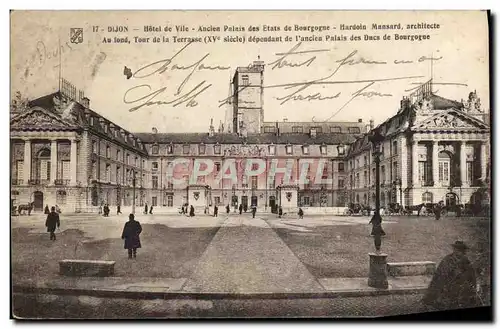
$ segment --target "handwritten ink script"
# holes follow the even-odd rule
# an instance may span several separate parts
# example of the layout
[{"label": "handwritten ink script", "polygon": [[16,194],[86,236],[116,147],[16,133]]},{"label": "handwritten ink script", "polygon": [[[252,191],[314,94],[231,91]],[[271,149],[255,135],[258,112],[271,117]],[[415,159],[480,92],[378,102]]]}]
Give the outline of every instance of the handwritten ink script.
[{"label": "handwritten ink script", "polygon": [[[193,42],[189,42],[171,57],[154,62],[140,68],[134,72],[133,78],[138,79],[143,79],[151,76],[155,74],[163,74],[167,71],[186,71],[187,73],[183,80],[178,86],[174,86],[175,92],[172,98],[168,99],[167,86],[152,91],[153,88],[148,84],[143,84],[132,87],[125,92],[123,99],[124,103],[135,105],[128,110],[132,112],[147,106],[160,105],[171,105],[175,107],[183,104],[187,107],[194,107],[198,105],[197,97],[210,88],[213,85],[205,80],[198,83],[192,88],[186,92],[183,90],[196,72],[209,70],[210,71],[222,71],[229,70],[231,67],[217,65],[217,66],[206,65],[204,62],[210,55],[210,53],[206,53],[193,63],[183,64],[175,62],[181,60],[181,56]],[[129,95],[133,93],[143,96],[133,98]],[[167,98],[158,101],[159,96]]]}]

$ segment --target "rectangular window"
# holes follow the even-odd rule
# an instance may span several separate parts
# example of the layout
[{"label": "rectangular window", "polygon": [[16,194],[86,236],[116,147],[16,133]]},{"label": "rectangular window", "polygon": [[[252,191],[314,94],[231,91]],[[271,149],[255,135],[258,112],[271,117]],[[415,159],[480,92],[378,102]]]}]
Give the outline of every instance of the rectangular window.
[{"label": "rectangular window", "polygon": [[349,133],[356,134],[360,134],[360,128],[358,127],[349,127],[348,130]]},{"label": "rectangular window", "polygon": [[355,180],[356,180],[355,183],[356,188],[358,188],[360,185],[360,177],[359,173],[356,173]]},{"label": "rectangular window", "polygon": [[157,205],[157,198],[158,197],[154,196],[152,198],[152,206],[156,207]]},{"label": "rectangular window", "polygon": [[168,145],[167,148],[167,153],[169,154],[173,154],[173,145]]},{"label": "rectangular window", "polygon": [[327,149],[326,145],[321,145],[320,147],[320,151],[322,155],[326,155],[327,153]]},{"label": "rectangular window", "polygon": [[385,166],[381,166],[381,173],[380,182],[383,184],[385,184],[386,178]]},{"label": "rectangular window", "polygon": [[118,161],[122,160],[120,158],[121,153],[120,150],[117,150],[116,156],[116,160]]},{"label": "rectangular window", "polygon": [[247,188],[248,186],[248,177],[244,174],[242,177],[242,186],[243,188]]},{"label": "rectangular window", "polygon": [[304,206],[310,206],[310,197],[303,197],[303,202]]},{"label": "rectangular window", "polygon": [[253,185],[251,185],[252,189],[257,189],[258,187],[258,176],[252,176],[251,180],[251,184]]},{"label": "rectangular window", "polygon": [[275,177],[273,178],[269,181],[269,187],[270,189],[274,189],[275,187]]},{"label": "rectangular window", "polygon": [[214,154],[219,155],[221,154],[221,145],[215,145],[214,148]]},{"label": "rectangular window", "polygon": [[344,179],[339,179],[338,182],[338,188],[343,188],[344,186]]},{"label": "rectangular window", "polygon": [[24,168],[24,161],[17,161],[16,164],[16,171],[17,175],[16,179],[20,181],[21,180],[23,180],[24,174],[23,176]]},{"label": "rectangular window", "polygon": [[111,155],[110,146],[108,146],[110,145],[106,146],[106,158],[109,158],[107,159],[111,158]]},{"label": "rectangular window", "polygon": [[308,155],[309,153],[309,147],[307,146],[303,146],[302,149],[304,155]]},{"label": "rectangular window", "polygon": [[343,162],[339,162],[338,165],[338,171],[340,172],[344,172],[344,164]]},{"label": "rectangular window", "polygon": [[121,183],[121,168],[119,167],[117,167],[116,172],[116,181],[117,183]]},{"label": "rectangular window", "polygon": [[152,148],[152,153],[153,155],[157,155],[159,152],[159,146],[157,145],[153,145]]},{"label": "rectangular window", "polygon": [[157,163],[156,161],[151,163],[152,165],[152,171],[157,171],[158,169],[158,162]]},{"label": "rectangular window", "polygon": [[450,181],[450,162],[448,161],[439,161],[439,179],[443,184],[448,185]]},{"label": "rectangular window", "polygon": [[393,169],[392,167],[393,171],[392,178],[394,180],[398,178],[398,164],[397,162],[393,162]]},{"label": "rectangular window", "polygon": [[363,159],[364,161],[363,162],[363,166],[364,166],[368,165],[367,158],[366,154]]},{"label": "rectangular window", "polygon": [[130,165],[130,154],[127,154],[126,159],[127,166],[128,165]]},{"label": "rectangular window", "polygon": [[158,187],[158,176],[154,175],[152,177],[152,187],[153,189],[157,189]]},{"label": "rectangular window", "polygon": [[427,161],[419,161],[418,166],[418,173],[419,181],[424,184],[429,182],[430,181],[429,176],[429,167]]},{"label": "rectangular window", "polygon": [[173,195],[167,195],[167,207],[173,207]]},{"label": "rectangular window", "polygon": [[293,126],[292,128],[292,132],[295,133],[303,133],[303,127],[301,126]]},{"label": "rectangular window", "polygon": [[62,166],[62,179],[65,180],[70,180],[70,161],[63,161],[61,162]]},{"label": "rectangular window", "polygon": [[183,145],[183,154],[189,154],[190,149],[190,145]]},{"label": "rectangular window", "polygon": [[276,127],[272,126],[268,126],[264,127],[264,133],[276,133]]},{"label": "rectangular window", "polygon": [[137,168],[138,164],[138,159],[136,156],[134,160],[134,164]]},{"label": "rectangular window", "polygon": [[398,146],[397,141],[394,141],[393,144],[393,155],[397,155],[398,153]]},{"label": "rectangular window", "polygon": [[202,145],[199,145],[199,154],[204,155],[205,153],[206,146],[204,144],[200,144]]},{"label": "rectangular window", "polygon": [[364,171],[364,187],[366,187],[368,183],[368,178],[367,171]]},{"label": "rectangular window", "polygon": [[276,153],[276,146],[274,145],[270,145],[269,148],[269,154],[271,155],[275,155]]},{"label": "rectangular window", "polygon": [[106,164],[105,171],[105,180],[108,182],[112,181],[111,180],[110,164]]},{"label": "rectangular window", "polygon": [[97,143],[96,141],[92,141],[92,153],[97,154]]},{"label": "rectangular window", "polygon": [[287,145],[286,148],[286,154],[290,154],[288,155],[292,154],[292,147],[291,145]]},{"label": "rectangular window", "polygon": [[242,85],[244,86],[248,86],[249,84],[249,79],[248,75],[242,75]]}]

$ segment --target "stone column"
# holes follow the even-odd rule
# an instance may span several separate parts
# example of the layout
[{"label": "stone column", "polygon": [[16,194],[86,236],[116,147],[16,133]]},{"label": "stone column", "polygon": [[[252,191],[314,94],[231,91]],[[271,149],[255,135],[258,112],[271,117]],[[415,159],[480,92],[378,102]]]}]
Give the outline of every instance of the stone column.
[{"label": "stone column", "polygon": [[387,270],[387,254],[379,253],[369,253],[370,261],[368,286],[375,288],[384,289],[388,289]]},{"label": "stone column", "polygon": [[418,174],[418,141],[413,140],[412,143],[412,182],[414,187],[420,186],[420,184]]},{"label": "stone column", "polygon": [[434,186],[436,186],[440,185],[439,182],[439,175],[438,152],[439,154],[438,147],[438,141],[433,141],[432,152],[432,177]]},{"label": "stone column", "polygon": [[70,161],[70,177],[71,177],[70,181],[70,185],[72,186],[76,185],[77,179],[77,143],[76,139],[71,139]]},{"label": "stone column", "polygon": [[24,159],[23,166],[24,166],[23,171],[24,171],[23,176],[24,184],[27,185],[29,184],[29,180],[31,179],[31,140],[27,139],[25,141],[24,155]]},{"label": "stone column", "polygon": [[55,140],[51,140],[51,161],[50,176],[50,180],[49,184],[51,185],[55,185],[55,181],[57,178],[57,163],[58,159],[57,154],[57,140],[53,139]]},{"label": "stone column", "polygon": [[481,164],[480,162],[481,168],[481,179],[485,180],[487,178],[486,175],[486,170],[488,161],[487,157],[486,148],[486,142],[481,142],[480,151],[480,158]]},{"label": "stone column", "polygon": [[460,144],[460,177],[462,186],[469,186],[470,182],[467,182],[466,171],[466,152],[465,154],[466,145],[465,141],[461,141]]},{"label": "stone column", "polygon": [[[399,154],[401,160],[400,161],[401,175],[400,173],[401,185],[401,189],[404,191],[408,186],[408,178],[407,173],[408,167],[407,163],[408,157],[407,144],[407,140],[405,136],[402,136],[404,137],[400,139],[401,148],[399,149],[401,150]],[[401,206],[405,207],[405,204],[404,199],[405,199],[404,195],[405,193],[404,192],[402,196],[399,190],[401,201]]]}]

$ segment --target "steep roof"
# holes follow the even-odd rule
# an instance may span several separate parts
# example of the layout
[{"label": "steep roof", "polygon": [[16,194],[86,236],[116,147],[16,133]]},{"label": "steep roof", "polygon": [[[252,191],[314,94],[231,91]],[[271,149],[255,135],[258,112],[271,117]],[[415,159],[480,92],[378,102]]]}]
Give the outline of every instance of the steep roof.
[{"label": "steep roof", "polygon": [[213,144],[217,143],[222,144],[237,144],[245,142],[248,144],[296,144],[300,145],[311,144],[350,144],[355,140],[355,136],[350,134],[343,134],[331,133],[326,134],[318,133],[316,137],[312,137],[308,134],[304,133],[286,133],[278,135],[270,133],[254,134],[250,134],[246,137],[241,137],[237,134],[233,133],[217,133],[210,137],[208,133],[159,133],[155,134],[149,133],[135,133],[139,138],[146,143],[159,143],[163,144],[168,143],[180,143],[193,144],[198,143]]}]

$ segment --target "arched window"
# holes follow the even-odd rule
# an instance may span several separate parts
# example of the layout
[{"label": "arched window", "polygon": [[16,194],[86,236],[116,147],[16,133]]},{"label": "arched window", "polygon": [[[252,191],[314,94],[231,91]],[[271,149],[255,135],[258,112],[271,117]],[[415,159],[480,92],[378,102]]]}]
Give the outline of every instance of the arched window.
[{"label": "arched window", "polygon": [[433,203],[433,194],[430,192],[424,192],[422,195],[422,202],[425,203]]},{"label": "arched window", "polygon": [[62,190],[58,190],[56,194],[56,204],[59,205],[65,205],[66,203],[67,195],[66,191]]},{"label": "arched window", "polygon": [[356,194],[356,203],[359,203],[359,198],[360,200],[359,195],[359,194]]},{"label": "arched window", "polygon": [[451,158],[449,153],[444,151],[441,151],[438,155],[439,180],[442,184],[444,186],[449,186],[450,182],[450,174],[451,162]]},{"label": "arched window", "polygon": [[367,203],[367,196],[366,192],[363,196],[363,204],[366,205]]}]

